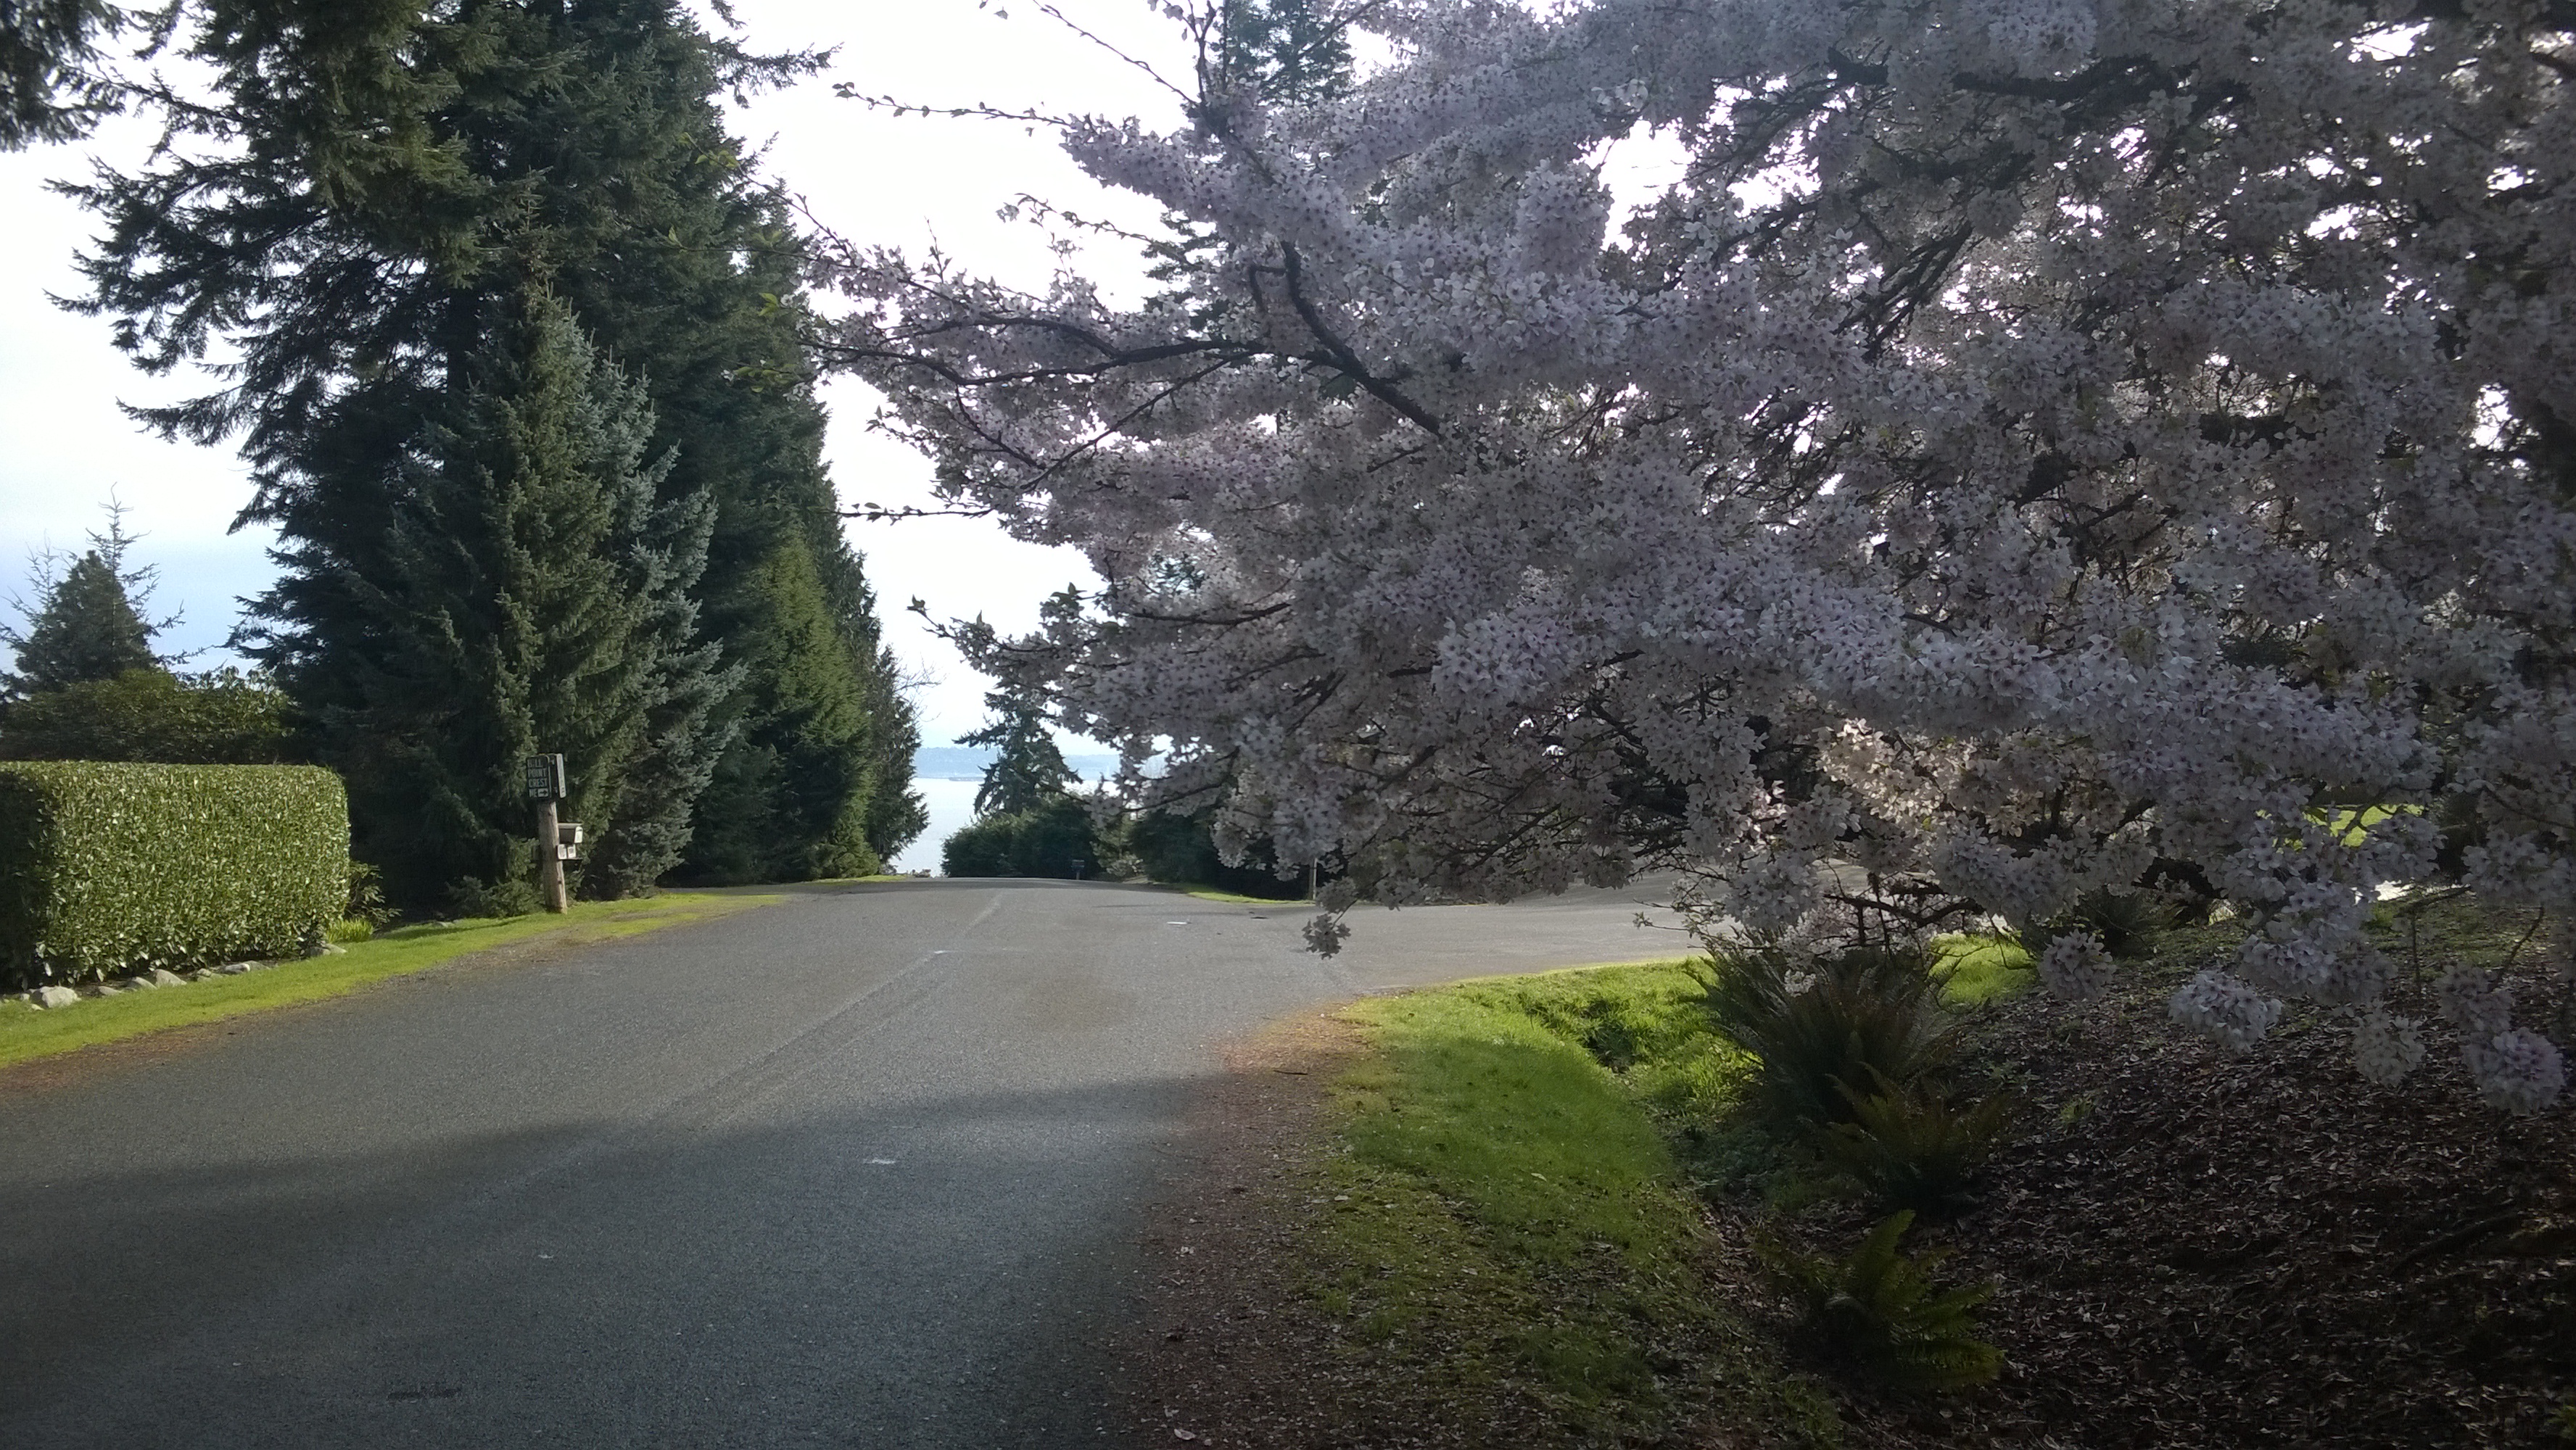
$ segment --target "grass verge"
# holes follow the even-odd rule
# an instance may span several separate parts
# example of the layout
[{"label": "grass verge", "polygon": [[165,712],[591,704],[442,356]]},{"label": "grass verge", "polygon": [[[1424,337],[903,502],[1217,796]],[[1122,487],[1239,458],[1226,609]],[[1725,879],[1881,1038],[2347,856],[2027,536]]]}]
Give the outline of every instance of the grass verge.
[{"label": "grass verge", "polygon": [[1188,886],[1180,888],[1188,897],[1216,903],[1272,907],[1304,906],[1309,904],[1304,898],[1269,898],[1230,892],[1211,887]]},{"label": "grass verge", "polygon": [[567,915],[465,920],[409,926],[346,947],[342,952],[176,987],[131,991],[43,1011],[21,1001],[0,1002],[0,1067],[176,1028],[345,994],[387,978],[425,970],[489,948],[541,940],[560,945],[588,944],[714,918],[787,899],[784,895],[676,893],[637,901],[576,903]]},{"label": "grass verge", "polygon": [[1731,1094],[1741,1066],[1699,1012],[1700,968],[1676,961],[1491,979],[1363,1002],[1345,1011],[1373,1050],[1338,1081],[1339,1148],[1324,1160],[1313,1243],[1317,1297],[1349,1353],[1376,1362],[1434,1394],[1477,1404],[1488,1423],[1516,1423],[1543,1443],[1595,1443],[1723,1426],[1730,1442],[1813,1446],[1838,1440],[1832,1401],[1783,1369],[1727,1300],[1725,1253],[1679,1173],[1657,1118],[1701,1116]]}]

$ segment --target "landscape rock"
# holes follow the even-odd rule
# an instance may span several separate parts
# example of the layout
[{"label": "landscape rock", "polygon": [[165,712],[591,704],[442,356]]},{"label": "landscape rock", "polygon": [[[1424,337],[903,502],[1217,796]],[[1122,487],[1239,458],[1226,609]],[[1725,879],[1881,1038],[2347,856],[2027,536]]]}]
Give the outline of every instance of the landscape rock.
[{"label": "landscape rock", "polygon": [[124,985],[114,982],[103,981],[90,985],[87,989],[87,995],[98,997],[115,995],[126,989]]},{"label": "landscape rock", "polygon": [[45,985],[28,994],[33,1003],[40,1008],[50,1009],[67,1006],[79,1000],[79,994],[70,988],[58,985]]},{"label": "landscape rock", "polygon": [[164,968],[155,968],[150,972],[137,978],[138,983],[161,987],[185,985],[188,980]]}]

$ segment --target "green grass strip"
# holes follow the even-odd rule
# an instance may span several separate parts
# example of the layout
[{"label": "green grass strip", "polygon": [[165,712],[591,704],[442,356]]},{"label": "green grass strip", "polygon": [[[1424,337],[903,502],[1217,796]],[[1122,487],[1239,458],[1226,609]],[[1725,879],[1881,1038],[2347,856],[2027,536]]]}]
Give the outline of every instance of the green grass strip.
[{"label": "green grass strip", "polygon": [[1182,887],[1186,896],[1215,903],[1276,907],[1306,906],[1312,904],[1301,898],[1266,898],[1230,892],[1211,887]]},{"label": "green grass strip", "polygon": [[576,903],[567,915],[465,920],[404,927],[325,956],[286,962],[243,974],[153,990],[134,990],[43,1011],[17,999],[0,1003],[0,1067],[59,1054],[85,1047],[342,995],[394,976],[419,972],[489,948],[542,940],[564,945],[590,944],[711,919],[788,899],[783,895],[679,893],[632,901]]},{"label": "green grass strip", "polygon": [[1942,982],[1941,1002],[1950,1007],[1972,1007],[2018,995],[2036,985],[2035,962],[2015,938],[2001,935],[1969,934],[1940,937],[1934,941],[1933,975]]},{"label": "green grass strip", "polygon": [[1316,1251],[1321,1307],[1343,1321],[1354,1352],[1410,1365],[1416,1383],[1470,1402],[1504,1396],[1536,1401],[1571,1443],[1608,1436],[1664,1434],[1692,1422],[1764,1427],[1755,1443],[1830,1442],[1834,1415],[1821,1397],[1779,1373],[1730,1309],[1708,1293],[1709,1232],[1654,1118],[1660,1111],[1693,1112],[1731,1093],[1739,1061],[1704,1025],[1699,967],[1677,961],[1490,979],[1363,1002],[1345,1010],[1374,1050],[1337,1083],[1344,1150],[1327,1159]]}]

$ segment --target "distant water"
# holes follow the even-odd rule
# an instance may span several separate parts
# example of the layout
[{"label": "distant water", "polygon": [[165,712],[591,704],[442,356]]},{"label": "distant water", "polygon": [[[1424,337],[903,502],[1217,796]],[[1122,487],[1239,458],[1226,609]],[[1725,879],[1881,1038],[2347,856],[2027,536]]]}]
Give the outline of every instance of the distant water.
[{"label": "distant water", "polygon": [[[916,753],[913,788],[923,796],[930,820],[921,837],[899,854],[891,868],[900,872],[921,871],[939,873],[942,847],[949,836],[973,819],[973,801],[981,783],[982,770],[995,756],[990,749],[962,747],[924,747]],[[1113,755],[1068,756],[1068,764],[1088,782],[1115,772],[1118,759]]]},{"label": "distant water", "polygon": [[921,836],[898,856],[892,867],[899,872],[924,871],[939,874],[942,847],[949,836],[973,818],[973,802],[981,781],[916,777],[912,787],[922,795],[928,810],[929,824]]}]

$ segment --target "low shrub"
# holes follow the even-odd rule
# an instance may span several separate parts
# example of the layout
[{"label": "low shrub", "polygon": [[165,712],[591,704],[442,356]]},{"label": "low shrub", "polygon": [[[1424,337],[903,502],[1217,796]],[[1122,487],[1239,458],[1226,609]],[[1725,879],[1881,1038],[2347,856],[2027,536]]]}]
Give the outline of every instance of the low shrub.
[{"label": "low shrub", "polygon": [[1157,883],[1187,887],[1198,886],[1268,900],[1302,899],[1306,888],[1302,873],[1282,879],[1267,840],[1252,841],[1246,860],[1234,866],[1225,864],[1215,843],[1213,806],[1188,814],[1150,811],[1128,820],[1121,829],[1113,853],[1133,860],[1136,872]]},{"label": "low shrub", "polygon": [[1792,1133],[1853,1119],[1845,1086],[1886,1082],[1903,1086],[1946,1068],[1955,1048],[1937,1006],[1937,989],[1926,953],[1911,949],[1855,948],[1824,957],[1805,957],[1779,949],[1755,948],[1726,954],[1718,960],[1705,1002],[1717,1031],[1758,1060],[1749,1091],[1752,1107],[1777,1128]]},{"label": "low shrub", "polygon": [[1104,852],[1087,804],[1077,797],[1064,796],[1025,811],[983,816],[952,834],[942,846],[942,872],[951,877],[1033,877],[1068,878],[1099,875]]},{"label": "low shrub", "polygon": [[0,725],[0,758],[24,760],[99,761],[174,764],[280,764],[295,759],[284,696],[262,677],[228,669],[183,678],[157,668],[132,670],[111,679],[86,681],[33,695],[12,705]]},{"label": "low shrub", "polygon": [[2090,892],[2065,914],[2019,932],[2019,939],[2033,960],[2045,953],[2050,942],[2060,935],[2078,931],[2093,934],[2114,959],[2142,960],[2153,956],[2172,917],[2171,909],[2152,895],[2104,890]]},{"label": "low shrub", "polygon": [[0,764],[0,978],[21,987],[97,978],[145,966],[172,966],[242,957],[295,955],[316,945],[347,909],[348,816],[341,782],[327,770],[309,767],[24,762]]},{"label": "low shrub", "polygon": [[1969,1189],[1975,1173],[2002,1140],[2018,1104],[2001,1093],[1962,1107],[1931,1081],[1900,1085],[1880,1079],[1869,1094],[1844,1089],[1851,1120],[1828,1125],[1817,1137],[1823,1155],[1886,1207],[1945,1217],[1970,1205]]},{"label": "low shrub", "polygon": [[2002,1351],[1975,1336],[1974,1311],[1995,1292],[1991,1283],[1944,1290],[1930,1275],[1947,1254],[1936,1250],[1909,1257],[1898,1248],[1915,1215],[1901,1210],[1880,1221],[1849,1256],[1805,1255],[1773,1245],[1764,1252],[1765,1261],[1799,1302],[1805,1331],[1829,1354],[1894,1388],[1930,1392],[1963,1388],[1992,1381],[2002,1366]]}]

